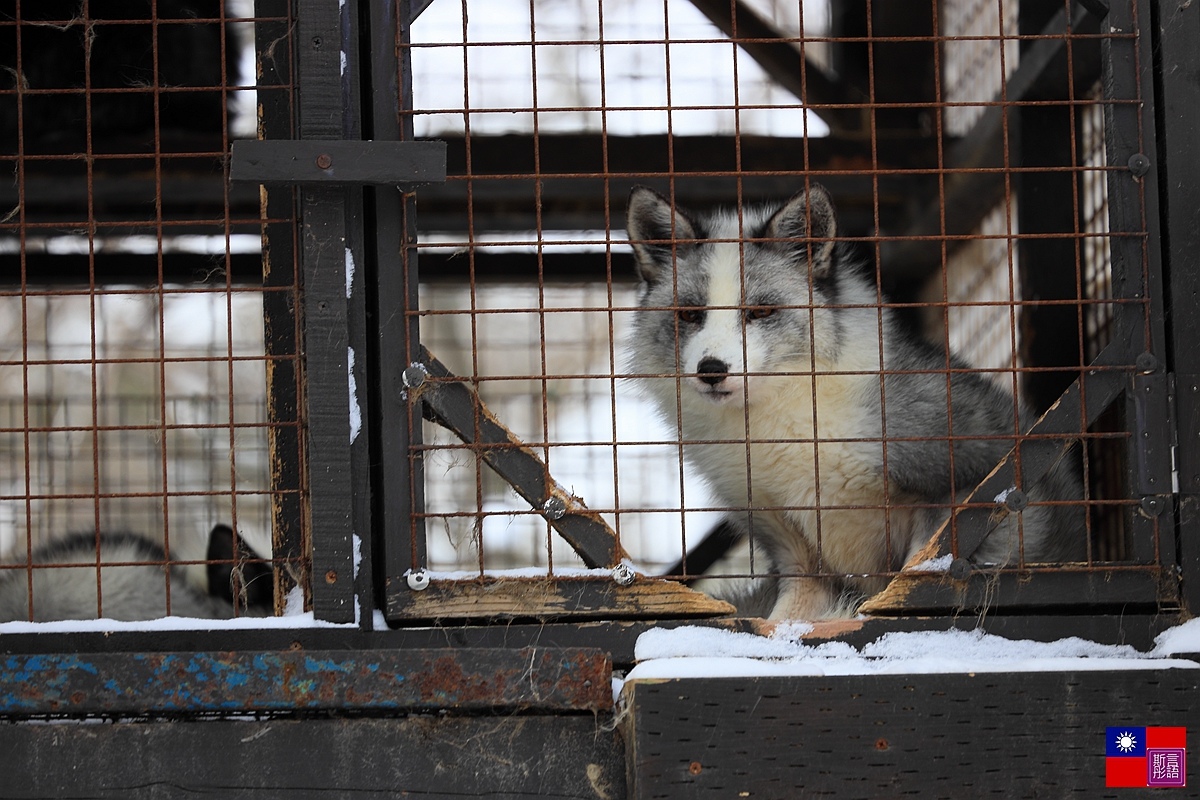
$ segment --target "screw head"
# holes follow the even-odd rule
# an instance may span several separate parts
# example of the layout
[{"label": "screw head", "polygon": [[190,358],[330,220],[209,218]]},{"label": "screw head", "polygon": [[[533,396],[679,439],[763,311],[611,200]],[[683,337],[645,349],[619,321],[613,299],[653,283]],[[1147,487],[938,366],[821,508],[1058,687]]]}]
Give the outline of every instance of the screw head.
[{"label": "screw head", "polygon": [[405,369],[402,374],[403,385],[409,389],[414,389],[422,385],[428,377],[428,372],[423,365],[414,363]]},{"label": "screw head", "polygon": [[1166,509],[1166,504],[1163,498],[1158,496],[1146,496],[1141,499],[1140,505],[1143,512],[1150,517],[1154,517],[1159,515]]},{"label": "screw head", "polygon": [[1151,165],[1149,158],[1145,155],[1141,153],[1135,153],[1128,159],[1128,168],[1135,177],[1141,177],[1145,175],[1149,172]]},{"label": "screw head", "polygon": [[547,519],[554,520],[562,519],[566,514],[567,509],[566,504],[560,497],[552,496],[545,501],[542,507],[542,513]]},{"label": "screw head", "polygon": [[428,574],[423,568],[415,571],[408,571],[406,575],[407,584],[412,591],[423,591],[428,588],[430,581]]},{"label": "screw head", "polygon": [[315,161],[317,167],[322,170],[329,169],[332,165],[332,157],[327,154],[319,154]]},{"label": "screw head", "polygon": [[624,586],[628,586],[632,584],[636,578],[636,573],[628,564],[622,563],[612,569],[612,579],[619,585]]},{"label": "screw head", "polygon": [[1022,511],[1028,506],[1029,502],[1028,496],[1021,490],[1014,487],[1007,492],[1003,502],[1006,508],[1012,512],[1018,512]]}]

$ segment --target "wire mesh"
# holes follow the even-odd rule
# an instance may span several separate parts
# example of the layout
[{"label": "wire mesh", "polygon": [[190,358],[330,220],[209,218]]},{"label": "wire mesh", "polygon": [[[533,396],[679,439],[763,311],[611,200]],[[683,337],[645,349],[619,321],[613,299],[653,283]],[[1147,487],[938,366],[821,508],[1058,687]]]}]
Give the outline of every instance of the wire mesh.
[{"label": "wire mesh", "polygon": [[[19,3],[0,13],[0,161],[14,178],[0,192],[0,581],[0,621],[259,614],[270,605],[273,520],[280,497],[300,491],[273,478],[272,458],[301,458],[275,449],[276,432],[299,424],[272,407],[267,377],[280,363],[296,360],[295,331],[264,340],[264,304],[276,309],[275,297],[299,295],[296,280],[280,282],[283,264],[264,292],[257,187],[231,187],[226,162],[231,139],[256,135],[255,105],[273,90],[255,91],[254,29],[253,3],[243,0],[164,0],[112,9],[73,2]],[[257,582],[250,602],[238,582],[253,573]]]},{"label": "wire mesh", "polygon": [[[1138,36],[1102,25],[1075,4],[980,0],[843,6],[824,2],[544,2],[528,0],[482,4],[456,0],[432,4],[412,25],[413,124],[418,135],[449,140],[452,173],[446,185],[425,191],[419,224],[423,286],[419,316],[425,346],[473,386],[496,415],[544,458],[559,483],[600,511],[640,570],[695,579],[697,562],[687,556],[728,518],[748,512],[705,480],[684,427],[653,410],[631,365],[642,293],[631,265],[623,216],[630,187],[641,183],[698,214],[715,205],[737,210],[737,241],[765,235],[743,216],[758,201],[786,198],[819,182],[829,188],[838,212],[837,240],[871,275],[874,297],[864,305],[880,320],[874,360],[887,362],[884,318],[960,357],[938,368],[952,394],[959,375],[977,376],[1032,405],[989,436],[1019,437],[1101,353],[1120,307],[1148,314],[1147,297],[1112,292],[1107,244],[1115,237],[1145,237],[1143,228],[1109,229],[1104,118],[1139,99],[1096,92],[1106,45]],[[547,574],[579,565],[539,513],[490,472],[471,447],[427,425],[424,446],[430,569],[467,576],[517,567]],[[1069,448],[1070,469],[1088,482],[1078,495],[1034,504],[1087,510],[1069,536],[1075,555],[1053,568],[1017,553],[1008,570],[1086,572],[1128,563],[1128,519],[1136,503],[1125,458],[1130,428],[1118,404],[1098,423],[1078,418],[1050,438],[1086,444]],[[761,526],[774,514],[833,519],[849,510],[880,523],[885,540],[914,502],[892,484],[880,504],[843,509],[819,499],[749,502]],[[738,579],[768,573],[771,559],[743,539],[706,577]],[[902,452],[904,420],[881,420],[882,433],[852,436],[883,454]],[[752,457],[750,422],[741,440],[747,496],[771,482]],[[857,577],[820,554],[827,544],[808,531],[816,555],[804,576]],[[668,241],[678,262],[686,248],[712,242],[671,229]],[[958,510],[979,474],[931,504]],[[892,556],[861,572],[890,579],[904,562]],[[692,390],[697,368],[680,365],[673,379],[680,395]],[[744,282],[757,245],[736,242]],[[890,368],[876,367],[875,392],[886,394]],[[1126,353],[1108,368],[1132,370],[1134,353]],[[798,90],[783,89],[799,70]]]}]

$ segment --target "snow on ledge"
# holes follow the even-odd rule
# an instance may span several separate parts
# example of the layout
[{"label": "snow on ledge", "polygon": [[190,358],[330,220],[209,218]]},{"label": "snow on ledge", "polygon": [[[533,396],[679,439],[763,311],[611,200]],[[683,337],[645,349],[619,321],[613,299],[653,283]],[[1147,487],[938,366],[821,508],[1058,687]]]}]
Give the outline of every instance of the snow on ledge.
[{"label": "snow on ledge", "polygon": [[780,626],[771,637],[687,625],[676,629],[653,629],[641,634],[634,648],[638,663],[624,681],[707,677],[820,676],[886,674],[979,673],[1200,668],[1200,662],[1169,656],[1200,652],[1200,618],[1183,624],[1158,635],[1154,649],[1145,654],[1128,645],[1104,645],[1074,637],[1046,643],[1027,640],[1012,640],[975,630],[889,632],[859,650],[842,641],[810,645],[798,640],[807,626]]},{"label": "snow on ledge", "polygon": [[294,629],[336,627],[356,628],[355,623],[333,623],[316,619],[311,611],[303,614],[277,617],[242,617],[234,619],[213,619],[171,616],[156,619],[135,621],[122,621],[109,619],[65,620],[49,622],[33,622],[21,621],[0,623],[0,635],[20,633],[69,633],[92,632],[108,633],[132,631],[145,632],[215,630]]},{"label": "snow on ledge", "polygon": [[302,629],[311,628],[357,628],[357,623],[334,623],[316,619],[313,612],[303,612],[303,595],[299,587],[294,587],[286,598],[286,605],[283,615],[266,617],[245,616],[234,619],[214,619],[172,616],[148,620],[124,621],[109,619],[65,620],[46,622],[32,622],[24,621],[0,622],[0,635],[20,633],[140,632],[216,630]]}]

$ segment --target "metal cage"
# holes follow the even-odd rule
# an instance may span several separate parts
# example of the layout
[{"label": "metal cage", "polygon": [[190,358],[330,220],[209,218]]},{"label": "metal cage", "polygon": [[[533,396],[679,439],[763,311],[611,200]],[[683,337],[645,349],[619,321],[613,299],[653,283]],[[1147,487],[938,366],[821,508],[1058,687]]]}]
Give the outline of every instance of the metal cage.
[{"label": "metal cage", "polygon": [[[274,766],[327,739],[355,751],[324,775],[317,762],[295,766],[311,785],[395,788],[367,766],[385,744],[420,754],[427,784],[447,791],[479,783],[439,773],[440,753],[472,751],[480,734],[498,754],[569,749],[570,759],[544,767],[580,796],[625,783],[633,797],[711,780],[707,765],[667,746],[669,711],[704,705],[708,684],[644,693],[637,723],[611,720],[610,677],[634,662],[634,640],[649,627],[690,624],[761,633],[773,624],[726,601],[770,579],[873,580],[846,622],[815,625],[807,641],[863,642],[888,631],[975,628],[1040,639],[1074,635],[1147,647],[1155,633],[1197,611],[1195,302],[1196,89],[1175,65],[1196,63],[1195,6],[1146,0],[668,0],[650,4],[628,0],[152,0],[112,10],[90,2],[0,5],[0,200],[0,612],[11,595],[15,612],[0,621],[0,718],[256,718],[205,722],[215,731],[279,722],[280,739],[204,737],[193,727],[111,725],[96,760],[157,729],[180,747],[192,740],[254,786],[253,758]],[[818,553],[807,569],[780,575],[764,557],[761,528],[730,521],[788,515],[907,514],[895,498],[847,508],[816,500],[722,501],[684,453],[699,443],[744,448],[747,495],[755,495],[754,436],[699,440],[656,413],[636,385],[650,376],[685,391],[694,369],[645,376],[630,364],[631,333],[643,309],[625,210],[633,186],[647,186],[680,207],[733,209],[740,260],[752,245],[745,208],[822,184],[838,208],[837,244],[863,266],[874,300],[849,306],[881,320],[872,349],[884,363],[883,318],[957,359],[929,371],[950,387],[963,374],[1021,399],[1033,412],[1023,423],[1015,401],[1004,454],[968,486],[954,485],[915,557],[852,574]],[[1041,503],[1077,511],[1079,559],[985,564],[972,558],[999,522],[1030,514],[1027,490],[1063,462],[1079,475],[1080,496]],[[125,575],[153,588],[134,616],[155,619],[202,607],[233,622],[115,624]],[[816,691],[899,695],[910,683],[827,680]],[[55,587],[78,597],[74,623],[43,626]],[[3,724],[0,737],[33,761],[41,730]],[[948,716],[977,686],[965,677],[929,700]],[[505,772],[498,791],[538,791],[528,773]],[[675,231],[654,244],[678,255],[701,238]],[[765,442],[820,450],[820,424],[811,435]],[[881,417],[880,457],[905,441]],[[680,318],[695,309],[678,296],[659,309]],[[763,707],[792,709],[774,683]],[[882,737],[867,760],[896,757]],[[882,391],[897,370],[868,371]],[[553,724],[524,729],[528,714]]]}]

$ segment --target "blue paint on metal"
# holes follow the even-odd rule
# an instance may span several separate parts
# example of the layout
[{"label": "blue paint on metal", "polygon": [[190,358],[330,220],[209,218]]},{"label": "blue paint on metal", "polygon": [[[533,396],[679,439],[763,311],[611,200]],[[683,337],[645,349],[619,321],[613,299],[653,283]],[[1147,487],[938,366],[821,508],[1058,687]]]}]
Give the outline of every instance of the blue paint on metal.
[{"label": "blue paint on metal", "polygon": [[578,664],[551,652],[491,651],[470,656],[470,651],[434,650],[421,652],[387,651],[349,654],[331,651],[147,653],[45,654],[0,656],[0,719],[6,714],[111,714],[316,709],[493,708],[499,706],[524,707],[527,702],[544,702],[557,691],[570,707],[594,708],[612,695],[581,692],[579,684],[608,686],[610,661],[582,658]]}]

